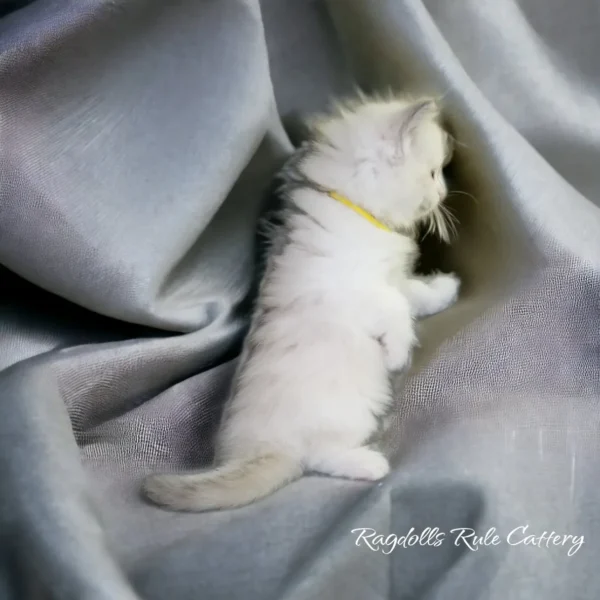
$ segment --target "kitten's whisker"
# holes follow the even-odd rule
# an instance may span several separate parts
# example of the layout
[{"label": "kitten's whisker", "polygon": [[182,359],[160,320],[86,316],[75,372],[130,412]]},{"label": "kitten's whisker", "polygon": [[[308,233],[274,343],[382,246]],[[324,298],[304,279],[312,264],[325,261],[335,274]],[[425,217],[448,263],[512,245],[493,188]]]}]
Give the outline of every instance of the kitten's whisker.
[{"label": "kitten's whisker", "polygon": [[444,242],[449,243],[453,237],[455,237],[457,233],[458,220],[449,207],[441,203],[427,215],[424,217],[423,221],[426,226],[424,236],[436,235]]},{"label": "kitten's whisker", "polygon": [[423,234],[425,238],[426,237],[432,234],[432,220],[430,215],[429,214],[424,217],[423,217],[422,221],[423,225],[426,225],[426,228]]},{"label": "kitten's whisker", "polygon": [[441,210],[446,220],[446,224],[448,228],[449,232],[451,238],[457,236],[458,230],[457,231],[459,221],[455,214],[454,214],[448,206],[442,205]]},{"label": "kitten's whisker", "polygon": [[443,241],[449,242],[456,232],[456,229],[452,219],[452,215],[443,204],[440,205],[439,216],[443,229],[444,233]]},{"label": "kitten's whisker", "polygon": [[426,235],[433,235],[435,232],[435,222],[433,213],[429,216],[428,221],[428,227],[426,231]]},{"label": "kitten's whisker", "polygon": [[459,190],[453,190],[448,193],[449,196],[456,195],[462,195],[467,197],[471,199],[475,202],[477,203],[478,202],[477,198],[473,195],[467,192]]},{"label": "kitten's whisker", "polygon": [[427,236],[436,234],[442,241],[449,243],[450,240],[456,233],[455,217],[444,205],[439,205],[423,218],[423,222],[427,225],[424,235]]},{"label": "kitten's whisker", "polygon": [[453,91],[451,87],[449,87],[440,95],[436,96],[436,97],[441,104],[452,91]]},{"label": "kitten's whisker", "polygon": [[456,226],[458,223],[458,219],[451,209],[451,208],[445,205],[441,205],[440,209],[443,213],[448,222],[448,225],[452,226]]},{"label": "kitten's whisker", "polygon": [[468,149],[469,147],[467,144],[461,141],[455,136],[451,133],[447,131],[446,133],[452,141],[454,146],[459,146],[463,148]]},{"label": "kitten's whisker", "polygon": [[442,210],[448,214],[452,216],[454,216],[454,214],[452,208],[448,205],[444,203],[441,203],[440,206],[440,210]]},{"label": "kitten's whisker", "polygon": [[467,144],[457,139],[456,137],[452,136],[454,144],[463,148],[468,149],[470,148]]}]

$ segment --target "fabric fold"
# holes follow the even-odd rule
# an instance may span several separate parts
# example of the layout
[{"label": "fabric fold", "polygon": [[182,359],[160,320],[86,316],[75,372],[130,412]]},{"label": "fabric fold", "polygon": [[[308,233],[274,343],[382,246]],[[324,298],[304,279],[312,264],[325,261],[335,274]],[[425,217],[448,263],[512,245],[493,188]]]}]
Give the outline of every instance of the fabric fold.
[{"label": "fabric fold", "polygon": [[[154,2],[38,0],[0,11],[0,573],[0,599],[306,599],[587,599],[600,596],[595,558],[600,550],[597,505],[600,377],[599,342],[600,236],[598,154],[598,13],[594,0],[567,4],[558,0],[343,0],[225,0]],[[258,503],[239,510],[196,515],[167,513],[141,500],[139,482],[149,471],[195,469],[211,463],[214,438],[252,305],[257,273],[256,221],[272,201],[272,177],[293,148],[283,127],[359,85],[367,91],[416,89],[442,95],[446,120],[459,145],[450,171],[451,206],[460,221],[458,237],[449,247],[425,240],[423,265],[457,272],[463,283],[457,306],[419,324],[420,345],[408,375],[395,381],[396,401],[382,443],[394,470],[382,485],[307,476]],[[398,542],[392,550],[363,543],[356,530],[373,530],[391,541],[434,529],[443,534],[440,544]]]}]

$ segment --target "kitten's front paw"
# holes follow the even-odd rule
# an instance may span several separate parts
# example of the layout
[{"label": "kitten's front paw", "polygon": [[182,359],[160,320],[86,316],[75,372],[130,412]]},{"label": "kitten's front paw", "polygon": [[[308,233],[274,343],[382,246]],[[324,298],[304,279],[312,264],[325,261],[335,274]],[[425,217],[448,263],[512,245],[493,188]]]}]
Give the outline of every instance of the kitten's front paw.
[{"label": "kitten's front paw", "polygon": [[411,355],[415,340],[413,336],[396,336],[387,332],[381,339],[381,344],[383,348],[386,366],[387,370],[391,372],[399,372],[407,369],[410,365]]},{"label": "kitten's front paw", "polygon": [[452,273],[439,273],[430,277],[429,285],[430,289],[435,293],[439,301],[440,311],[453,305],[457,300],[460,288],[460,280],[456,274]]}]

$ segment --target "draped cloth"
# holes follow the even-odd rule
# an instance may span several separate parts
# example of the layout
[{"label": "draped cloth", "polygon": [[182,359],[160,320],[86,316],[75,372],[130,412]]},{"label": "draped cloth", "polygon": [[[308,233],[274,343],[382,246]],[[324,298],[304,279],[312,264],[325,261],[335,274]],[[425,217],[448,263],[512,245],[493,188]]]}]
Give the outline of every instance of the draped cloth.
[{"label": "draped cloth", "polygon": [[[595,0],[294,0],[34,0],[0,5],[0,599],[257,599],[587,599],[600,597],[597,557],[600,550],[599,463],[600,173],[600,14]],[[420,344],[409,374],[395,381],[394,415],[381,440],[394,472],[380,485],[307,475],[261,502],[235,511],[175,515],[144,503],[138,489],[145,472],[197,468],[210,464],[215,431],[247,325],[256,279],[255,222],[269,201],[272,176],[294,147],[289,121],[326,106],[329,98],[350,93],[357,84],[367,91],[417,89],[442,96],[446,122],[459,143],[450,174],[453,193],[449,202],[460,222],[458,238],[451,246],[429,245],[430,265],[457,272],[464,283],[456,307],[419,323]],[[398,536],[398,545],[366,544],[360,529]],[[487,539],[472,548],[456,537],[461,527]],[[427,527],[443,535],[438,545],[426,541]],[[559,543],[542,541],[544,531],[560,536]],[[585,537],[576,548],[567,535]],[[411,546],[404,535],[421,536]]]}]

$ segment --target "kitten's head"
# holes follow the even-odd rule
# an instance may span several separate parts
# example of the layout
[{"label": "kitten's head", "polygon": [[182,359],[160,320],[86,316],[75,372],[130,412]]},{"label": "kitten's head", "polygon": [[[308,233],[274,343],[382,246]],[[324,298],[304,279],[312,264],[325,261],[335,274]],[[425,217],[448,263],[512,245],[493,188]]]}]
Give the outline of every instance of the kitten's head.
[{"label": "kitten's head", "polygon": [[398,98],[387,100],[371,100],[361,97],[358,102],[338,107],[337,114],[316,120],[311,124],[315,137],[311,152],[306,155],[301,168],[305,176],[320,186],[342,194],[394,229],[412,228],[420,222],[428,221],[442,238],[448,238],[448,233],[442,203],[448,193],[442,170],[452,156],[451,139],[440,124],[440,110],[435,100],[428,98],[417,100]]}]

